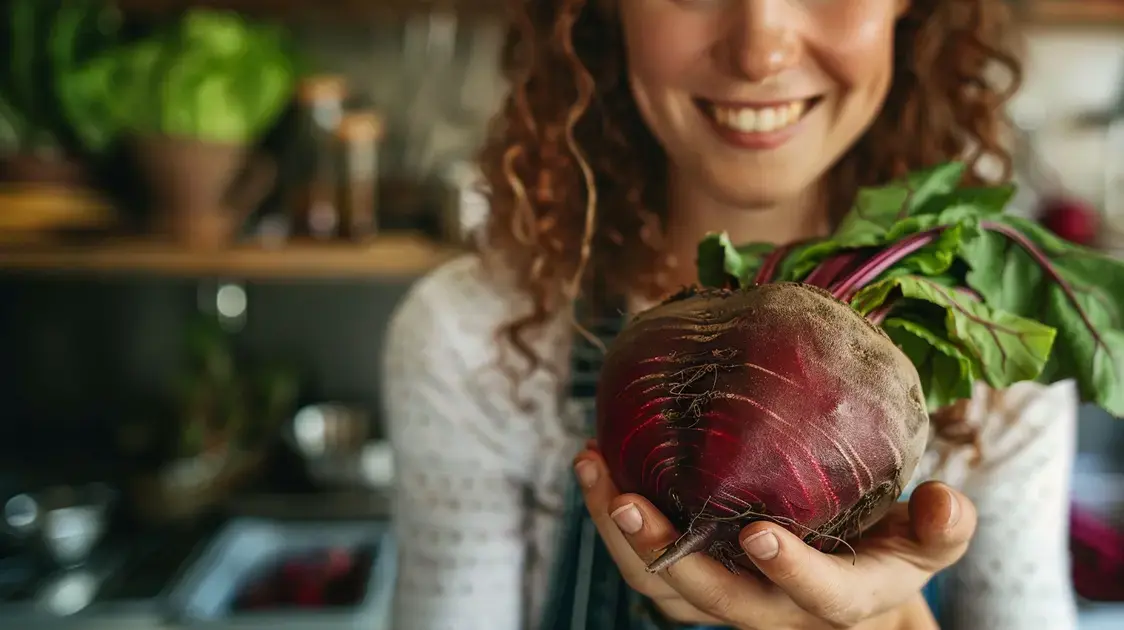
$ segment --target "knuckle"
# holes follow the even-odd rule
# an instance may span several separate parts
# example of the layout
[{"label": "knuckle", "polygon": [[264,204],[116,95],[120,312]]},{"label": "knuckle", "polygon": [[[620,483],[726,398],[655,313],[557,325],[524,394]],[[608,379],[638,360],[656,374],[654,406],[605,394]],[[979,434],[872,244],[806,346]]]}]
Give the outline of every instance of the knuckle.
[{"label": "knuckle", "polygon": [[703,590],[699,598],[698,607],[705,612],[715,617],[725,620],[729,620],[733,619],[734,609],[734,603],[728,591],[720,585],[714,585]]},{"label": "knuckle", "polygon": [[696,623],[699,619],[701,613],[693,606],[679,598],[665,598],[663,599],[653,599],[655,606],[666,619],[674,623],[683,625]]},{"label": "knuckle", "polygon": [[868,617],[856,602],[847,599],[838,594],[825,593],[819,599],[819,603],[811,612],[828,623],[834,628],[841,630],[851,629],[858,625]]},{"label": "knuckle", "polygon": [[776,566],[772,567],[769,572],[773,580],[783,583],[793,583],[803,581],[804,573],[804,565],[800,562],[790,561],[780,563]]},{"label": "knuckle", "polygon": [[661,595],[655,587],[652,580],[648,579],[649,575],[638,575],[633,572],[622,572],[622,576],[627,585],[633,590],[641,595],[651,598]]}]

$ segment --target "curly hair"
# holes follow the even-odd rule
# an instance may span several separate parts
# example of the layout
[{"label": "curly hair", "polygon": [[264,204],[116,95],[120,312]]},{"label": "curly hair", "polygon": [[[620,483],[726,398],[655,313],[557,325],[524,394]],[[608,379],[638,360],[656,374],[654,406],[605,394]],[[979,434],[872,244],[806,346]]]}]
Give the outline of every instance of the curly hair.
[{"label": "curly hair", "polygon": [[[668,262],[661,255],[666,155],[642,119],[628,85],[622,32],[611,0],[513,0],[513,19],[503,53],[503,67],[512,88],[480,157],[481,168],[490,189],[491,213],[487,230],[488,242],[518,274],[519,289],[532,298],[533,311],[506,324],[499,332],[535,369],[542,365],[525,336],[567,307],[580,289],[588,292],[593,277],[602,291],[638,290],[653,298],[667,292]],[[999,141],[1004,125],[1002,105],[1017,88],[1022,74],[1017,56],[1007,47],[1008,4],[991,0],[915,0],[895,28],[893,81],[884,105],[869,131],[832,167],[827,180],[832,197],[845,210],[859,187],[885,182],[916,169],[963,157],[969,165],[966,184],[983,180],[979,166],[982,158],[997,159],[1006,179],[1011,173],[1011,158]]]}]

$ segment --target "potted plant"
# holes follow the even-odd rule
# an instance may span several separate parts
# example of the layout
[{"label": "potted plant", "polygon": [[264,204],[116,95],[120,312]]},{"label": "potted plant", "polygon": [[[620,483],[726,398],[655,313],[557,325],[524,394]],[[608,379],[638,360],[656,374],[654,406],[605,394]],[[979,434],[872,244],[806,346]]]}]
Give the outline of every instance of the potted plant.
[{"label": "potted plant", "polygon": [[108,106],[111,118],[128,137],[151,197],[156,230],[188,246],[213,248],[229,243],[248,215],[268,193],[275,177],[272,161],[252,152],[253,145],[281,115],[295,85],[295,68],[287,40],[280,29],[251,22],[235,13],[195,9],[142,39],[109,50],[82,67],[82,89]]},{"label": "potted plant", "polygon": [[[289,367],[274,363],[250,363],[237,357],[229,334],[214,320],[201,316],[190,324],[186,334],[187,364],[175,396],[162,439],[153,442],[153,433],[158,428],[150,423],[123,427],[122,439],[128,443],[149,444],[140,451],[155,449],[159,463],[154,470],[137,478],[133,486],[136,506],[143,517],[155,522],[187,518],[213,507],[252,479],[263,463],[268,447],[280,438],[280,428],[293,411],[299,392],[299,378]],[[130,455],[139,455],[135,446],[126,448]],[[135,438],[138,432],[148,435],[146,439]]]},{"label": "potted plant", "polygon": [[0,64],[0,177],[7,181],[54,183],[78,185],[85,179],[84,161],[101,155],[115,138],[117,129],[97,100],[70,87],[82,59],[96,54],[118,42],[122,19],[116,10],[101,0],[9,0],[0,11],[0,33],[9,44],[8,53]]}]

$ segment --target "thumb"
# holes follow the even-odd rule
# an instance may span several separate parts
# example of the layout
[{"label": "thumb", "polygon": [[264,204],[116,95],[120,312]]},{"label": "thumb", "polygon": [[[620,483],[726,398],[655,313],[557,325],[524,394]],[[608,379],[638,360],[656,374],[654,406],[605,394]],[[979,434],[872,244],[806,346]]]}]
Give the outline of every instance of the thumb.
[{"label": "thumb", "polygon": [[977,526],[977,513],[974,505],[968,497],[946,485],[938,482],[926,482],[915,489],[909,500],[908,509],[912,533],[917,543],[917,563],[930,571],[938,571],[956,562],[966,551]]}]

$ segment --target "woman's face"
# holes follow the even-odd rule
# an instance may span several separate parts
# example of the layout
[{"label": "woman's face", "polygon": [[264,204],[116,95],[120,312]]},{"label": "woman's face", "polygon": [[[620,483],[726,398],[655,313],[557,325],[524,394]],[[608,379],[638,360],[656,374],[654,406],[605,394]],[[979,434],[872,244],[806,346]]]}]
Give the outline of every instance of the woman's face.
[{"label": "woman's face", "polygon": [[893,66],[893,37],[896,20],[907,10],[909,0],[618,0],[629,63],[630,81],[640,112],[665,149],[678,176],[721,203],[744,207],[763,207],[793,199],[809,188],[840,158],[874,120],[889,89]]}]

